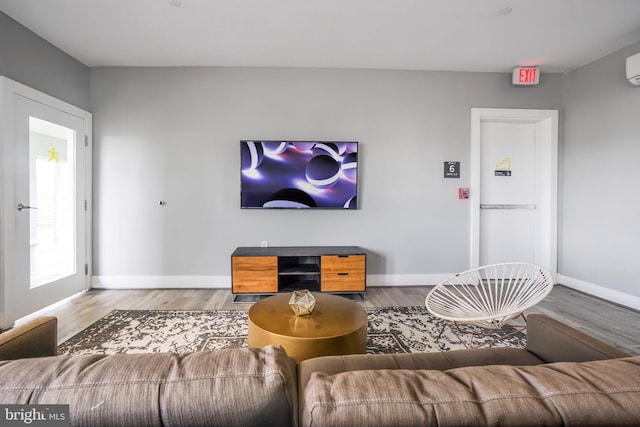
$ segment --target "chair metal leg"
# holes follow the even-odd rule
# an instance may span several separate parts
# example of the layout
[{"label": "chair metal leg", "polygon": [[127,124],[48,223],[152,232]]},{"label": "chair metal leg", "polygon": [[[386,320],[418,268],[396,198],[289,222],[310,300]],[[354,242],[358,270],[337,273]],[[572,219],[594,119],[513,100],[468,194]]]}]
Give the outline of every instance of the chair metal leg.
[{"label": "chair metal leg", "polygon": [[[525,330],[527,329],[526,322],[527,320],[524,313],[520,313],[516,318],[520,316],[525,320],[525,326],[512,326],[515,330],[506,334],[497,337],[487,342],[474,346],[473,343],[475,336],[479,336],[484,337],[491,336],[491,333],[482,333],[474,332],[469,329],[466,329],[462,327],[456,322],[447,321],[443,326],[438,336],[438,340],[443,332],[445,327],[448,326],[456,337],[467,349],[478,348],[489,346],[497,342],[505,339]],[[461,338],[460,334],[465,334],[463,333],[469,334],[468,343],[465,343],[465,340]]]},{"label": "chair metal leg", "polygon": [[446,327],[448,322],[444,322],[442,327],[441,327],[440,331],[435,340],[436,344],[438,342],[441,336],[444,331],[445,327]]},{"label": "chair metal leg", "polygon": [[469,344],[465,344],[465,340],[459,335],[464,332],[460,327],[457,322],[447,322],[447,323],[450,328],[452,332],[460,342],[463,345],[468,349],[471,348],[472,343],[473,339],[473,335],[470,334]]},{"label": "chair metal leg", "polygon": [[[509,333],[495,338],[487,342],[486,342],[474,347],[468,347],[471,348],[480,348],[486,346],[488,346],[492,344],[505,339],[516,334],[525,330],[526,330],[526,324],[525,326],[517,328],[513,331]],[[491,334],[478,334],[476,335],[488,336]]]},{"label": "chair metal leg", "polygon": [[[443,325],[435,341],[435,343],[437,343],[441,337],[443,333],[445,328],[448,326],[449,328],[462,344],[466,346],[466,345],[463,340],[458,333],[458,326],[453,322],[448,321],[444,321]],[[467,348],[469,348],[468,345]]]}]

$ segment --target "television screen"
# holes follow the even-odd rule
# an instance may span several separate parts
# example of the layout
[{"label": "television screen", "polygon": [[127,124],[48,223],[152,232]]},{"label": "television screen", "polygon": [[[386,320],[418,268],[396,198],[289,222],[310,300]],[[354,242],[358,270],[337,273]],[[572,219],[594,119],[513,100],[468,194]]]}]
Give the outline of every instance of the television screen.
[{"label": "television screen", "polygon": [[358,142],[288,141],[256,141],[242,140],[241,145],[241,208],[292,208],[357,209],[357,162]]}]

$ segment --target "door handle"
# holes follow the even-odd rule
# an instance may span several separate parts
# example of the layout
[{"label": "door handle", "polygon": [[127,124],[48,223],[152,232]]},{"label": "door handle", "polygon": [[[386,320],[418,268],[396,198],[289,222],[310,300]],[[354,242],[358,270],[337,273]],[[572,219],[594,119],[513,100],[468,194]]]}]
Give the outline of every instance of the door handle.
[{"label": "door handle", "polygon": [[21,212],[22,210],[27,209],[38,209],[37,207],[33,207],[24,205],[21,203],[20,202],[17,206],[17,210]]}]

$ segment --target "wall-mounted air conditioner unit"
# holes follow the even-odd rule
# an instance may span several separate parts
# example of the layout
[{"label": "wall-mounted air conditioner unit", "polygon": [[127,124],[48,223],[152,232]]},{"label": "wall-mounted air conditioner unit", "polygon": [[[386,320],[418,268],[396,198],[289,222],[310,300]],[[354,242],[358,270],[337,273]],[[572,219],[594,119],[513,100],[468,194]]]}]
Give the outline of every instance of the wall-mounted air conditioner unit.
[{"label": "wall-mounted air conditioner unit", "polygon": [[640,86],[640,53],[631,56],[626,59],[626,76],[629,81],[636,86]]}]

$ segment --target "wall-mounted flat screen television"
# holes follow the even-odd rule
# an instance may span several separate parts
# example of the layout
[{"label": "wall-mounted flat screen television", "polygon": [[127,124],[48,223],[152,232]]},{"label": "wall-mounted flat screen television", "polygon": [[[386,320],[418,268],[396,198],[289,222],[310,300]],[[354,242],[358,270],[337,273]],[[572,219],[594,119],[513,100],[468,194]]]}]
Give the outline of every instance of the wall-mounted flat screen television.
[{"label": "wall-mounted flat screen television", "polygon": [[281,208],[300,209],[307,208],[330,209],[357,209],[357,171],[358,142],[346,141],[277,141],[241,140],[241,208]]}]

